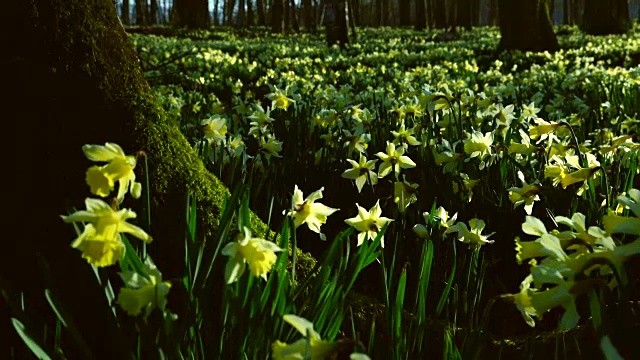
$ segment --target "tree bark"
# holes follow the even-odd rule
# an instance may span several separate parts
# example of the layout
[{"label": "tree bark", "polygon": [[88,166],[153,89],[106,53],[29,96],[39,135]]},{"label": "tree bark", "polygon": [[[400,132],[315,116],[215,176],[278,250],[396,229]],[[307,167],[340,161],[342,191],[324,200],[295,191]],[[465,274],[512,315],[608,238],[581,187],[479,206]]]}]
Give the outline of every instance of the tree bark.
[{"label": "tree bark", "polygon": [[488,14],[487,21],[490,26],[494,26],[498,25],[498,0],[488,0],[489,11]]},{"label": "tree bark", "polygon": [[124,0],[122,1],[121,12],[121,19],[123,24],[128,25],[130,24],[130,4],[129,0]]},{"label": "tree bark", "polygon": [[147,22],[151,25],[156,25],[158,22],[158,0],[152,0],[150,1],[149,22]]},{"label": "tree bark", "polygon": [[148,25],[148,10],[147,1],[145,0],[135,0],[135,13],[136,25],[140,26],[144,26]]},{"label": "tree bark", "polygon": [[447,27],[447,19],[446,4],[444,0],[433,0],[433,5],[434,27],[442,29]]},{"label": "tree bark", "polygon": [[375,5],[375,26],[384,26],[383,13],[383,0],[376,0]]},{"label": "tree bark", "polygon": [[248,0],[247,3],[247,26],[251,27],[255,25],[254,13],[253,6],[253,1],[255,0]]},{"label": "tree bark", "polygon": [[245,24],[245,0],[239,0],[238,10],[237,25],[239,27],[243,27]]},{"label": "tree bark", "polygon": [[283,15],[284,8],[284,4],[285,0],[271,0],[271,17],[272,33],[284,33],[285,29],[285,19]]},{"label": "tree bark", "polygon": [[327,45],[330,46],[337,44],[343,49],[349,41],[348,34],[348,20],[347,0],[330,0],[325,6],[325,11],[324,22],[326,33]]},{"label": "tree bark", "polygon": [[472,0],[457,0],[457,13],[456,20],[457,18],[456,25],[466,28],[464,29],[470,30],[472,26],[471,12]]},{"label": "tree bark", "polygon": [[210,27],[210,22],[208,6],[208,0],[174,0],[174,24],[177,26],[183,26],[189,28],[197,28],[204,29]]},{"label": "tree bark", "polygon": [[400,19],[400,26],[410,26],[411,24],[410,16],[411,12],[410,7],[410,1],[408,0],[398,0],[399,5]]},{"label": "tree bark", "polygon": [[423,30],[425,29],[427,25],[426,4],[426,0],[416,0],[415,24],[415,29],[418,30]]},{"label": "tree bark", "polygon": [[[3,12],[0,16],[0,74],[6,87],[10,90],[3,99],[11,105],[5,109],[5,140],[0,145],[9,162],[11,187],[5,199],[12,208],[4,218],[15,231],[4,239],[0,271],[0,286],[11,295],[23,292],[29,316],[55,324],[53,312],[44,298],[44,284],[36,260],[38,253],[49,263],[48,276],[56,280],[58,298],[72,313],[73,320],[96,358],[131,359],[133,354],[122,352],[128,342],[109,311],[95,311],[108,308],[104,294],[88,264],[70,244],[76,235],[71,226],[62,222],[60,216],[73,206],[84,210],[84,199],[91,196],[85,183],[85,171],[93,164],[85,158],[81,149],[84,144],[119,143],[128,155],[140,150],[146,153],[149,166],[152,224],[148,230],[155,240],[148,249],[166,279],[182,278],[184,270],[184,200],[186,191],[197,197],[199,221],[205,234],[211,235],[217,227],[222,202],[227,191],[217,178],[206,170],[198,156],[173,122],[166,117],[145,79],[136,53],[118,19],[112,0],[10,0],[3,4]],[[1,321],[0,332],[14,344],[20,344],[14,330],[6,328],[9,321]],[[69,346],[64,355],[71,359],[87,358]],[[141,215],[142,201],[125,201],[124,207],[133,207]],[[255,217],[256,234],[264,234],[267,228]],[[0,312],[7,312],[4,298],[0,295]],[[139,179],[144,179],[140,160],[137,169]]]},{"label": "tree bark", "polygon": [[499,8],[500,28],[502,37],[499,45],[499,49],[504,50],[510,50],[533,51],[537,52],[546,51],[556,51],[559,47],[551,22],[547,0],[523,0],[515,2],[510,0],[499,0]]},{"label": "tree bark", "polygon": [[258,25],[261,26],[266,26],[266,21],[265,12],[266,12],[264,0],[257,0],[256,5],[257,9],[258,21]]},{"label": "tree bark", "polygon": [[622,34],[626,32],[631,28],[631,24],[628,6],[628,0],[586,0],[584,6],[584,15],[581,24],[582,30],[588,34],[595,35]]}]

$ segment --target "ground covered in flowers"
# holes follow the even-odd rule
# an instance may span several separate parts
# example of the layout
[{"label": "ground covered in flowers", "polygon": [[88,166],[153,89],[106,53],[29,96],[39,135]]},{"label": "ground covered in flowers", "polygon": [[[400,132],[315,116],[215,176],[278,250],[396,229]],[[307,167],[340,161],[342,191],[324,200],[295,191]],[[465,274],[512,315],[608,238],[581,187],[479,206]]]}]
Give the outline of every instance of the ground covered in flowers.
[{"label": "ground covered in flowers", "polygon": [[[613,344],[629,352],[625,335],[611,329],[634,326],[620,323],[631,310],[627,304],[639,298],[633,287],[635,254],[640,253],[640,204],[637,131],[640,111],[640,34],[596,37],[582,35],[576,27],[557,28],[561,50],[555,53],[496,53],[499,31],[490,27],[462,32],[452,41],[441,41],[442,33],[363,29],[348,49],[327,48],[321,35],[272,36],[266,33],[239,34],[232,31],[182,33],[176,37],[131,34],[145,73],[162,105],[206,163],[207,168],[231,189],[241,182],[250,183],[249,207],[277,231],[286,219],[293,218],[295,245],[319,258],[341,255],[330,250],[332,242],[350,228],[348,253],[371,241],[381,251],[356,280],[352,292],[384,307],[378,318],[365,313],[356,330],[354,315],[347,315],[350,338],[358,337],[370,355],[376,352],[376,338],[392,343],[393,354],[421,354],[426,319],[443,323],[445,354],[462,353],[490,337],[521,336],[533,339],[540,331],[592,326],[591,335],[607,356],[616,353]],[[253,276],[266,278],[277,257],[272,251],[267,262],[254,261],[256,250],[243,254],[254,241],[250,233],[237,243],[227,244],[223,253],[238,263],[225,275],[228,284],[239,280],[245,259]],[[287,317],[298,330],[311,329],[318,336],[309,312],[305,318]],[[267,248],[282,250],[272,243]]]}]

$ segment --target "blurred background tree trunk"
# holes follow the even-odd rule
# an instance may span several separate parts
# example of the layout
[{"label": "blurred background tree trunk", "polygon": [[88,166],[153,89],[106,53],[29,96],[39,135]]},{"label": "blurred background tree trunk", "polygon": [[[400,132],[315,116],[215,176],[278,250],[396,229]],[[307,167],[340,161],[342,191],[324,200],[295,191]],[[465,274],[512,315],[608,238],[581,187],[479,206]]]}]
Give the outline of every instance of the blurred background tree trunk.
[{"label": "blurred background tree trunk", "polygon": [[416,0],[415,23],[415,29],[418,30],[424,30],[427,26],[426,2],[426,0]]},{"label": "blurred background tree trunk", "polygon": [[128,25],[130,24],[130,4],[129,0],[124,0],[122,1],[121,12],[121,20],[123,24]]},{"label": "blurred background tree trunk", "polygon": [[284,8],[284,4],[285,0],[271,0],[270,5],[271,3],[271,24],[273,33],[284,33],[285,29],[285,19],[283,15]]},{"label": "blurred background tree trunk", "polygon": [[140,26],[144,26],[148,25],[148,10],[147,1],[145,0],[135,0],[135,13],[136,25]]},{"label": "blurred background tree trunk", "polygon": [[584,5],[584,15],[581,24],[582,30],[588,34],[595,35],[622,34],[626,32],[631,28],[632,24],[630,20],[628,0],[585,0]]},{"label": "blurred background tree trunk", "polygon": [[410,26],[411,24],[411,16],[410,1],[408,0],[398,0],[400,17],[399,21],[399,25],[402,26]]},{"label": "blurred background tree trunk", "polygon": [[501,35],[502,35],[499,45],[499,49],[504,50],[510,50],[533,51],[539,52],[544,51],[556,51],[559,47],[552,25],[547,0],[523,0],[519,1],[503,0],[499,0],[499,14]]},{"label": "blurred background tree trunk", "polygon": [[195,28],[204,29],[210,27],[210,21],[208,7],[208,0],[174,0],[174,13],[176,17],[173,22],[177,26],[183,26],[189,28]]}]

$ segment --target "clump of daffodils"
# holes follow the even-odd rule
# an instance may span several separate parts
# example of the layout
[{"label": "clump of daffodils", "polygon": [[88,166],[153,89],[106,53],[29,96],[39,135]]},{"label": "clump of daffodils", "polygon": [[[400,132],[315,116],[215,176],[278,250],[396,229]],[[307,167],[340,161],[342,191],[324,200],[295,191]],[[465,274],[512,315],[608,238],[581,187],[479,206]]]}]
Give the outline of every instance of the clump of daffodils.
[{"label": "clump of daffodils", "polygon": [[283,251],[275,243],[262,239],[253,237],[250,230],[246,227],[243,227],[243,233],[238,235],[237,241],[230,242],[222,250],[222,254],[230,257],[225,269],[225,280],[227,284],[235,283],[243,274],[248,263],[250,273],[256,277],[261,277],[266,280],[268,271],[270,272],[277,259],[276,252]]},{"label": "clump of daffodils", "polygon": [[82,149],[85,155],[89,160],[97,162],[104,162],[107,164],[101,166],[97,165],[89,168],[86,173],[86,181],[90,188],[91,193],[103,197],[107,197],[114,188],[115,182],[118,182],[119,186],[117,197],[119,204],[123,201],[124,197],[128,191],[137,199],[141,196],[141,184],[135,181],[136,177],[134,171],[137,161],[135,156],[126,155],[121,147],[114,143],[107,142],[104,146],[98,145],[84,145]]}]

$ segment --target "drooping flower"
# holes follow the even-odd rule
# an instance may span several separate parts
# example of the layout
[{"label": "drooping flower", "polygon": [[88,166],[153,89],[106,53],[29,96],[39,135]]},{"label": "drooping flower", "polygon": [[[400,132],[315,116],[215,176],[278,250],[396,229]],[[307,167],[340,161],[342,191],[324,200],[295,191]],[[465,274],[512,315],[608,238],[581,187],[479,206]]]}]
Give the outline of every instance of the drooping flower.
[{"label": "drooping flower", "polygon": [[294,315],[288,314],[283,316],[283,320],[291,325],[302,334],[305,338],[300,339],[295,342],[290,344],[284,343],[278,340],[272,344],[272,356],[274,360],[295,360],[302,359],[319,360],[328,359],[340,345],[338,342],[331,342],[322,340],[320,336],[314,329],[313,323],[301,317]]},{"label": "drooping flower", "polygon": [[[375,240],[382,227],[393,220],[382,216],[382,211],[378,202],[368,211],[366,210],[358,204],[356,204],[358,210],[358,214],[355,218],[346,219],[345,222],[360,232],[358,235],[358,246],[362,245],[366,239]],[[384,247],[384,234],[381,238],[381,246]]]},{"label": "drooping flower", "polygon": [[321,232],[320,228],[322,224],[326,223],[328,215],[329,216],[340,209],[331,208],[323,204],[314,202],[323,197],[322,192],[324,189],[323,187],[312,193],[306,198],[303,197],[303,192],[295,185],[294,193],[292,199],[292,210],[287,213],[288,216],[293,216],[294,224],[296,228],[305,223],[307,224],[310,230],[319,234],[323,240],[324,236]]},{"label": "drooping flower", "polygon": [[167,303],[167,296],[172,285],[169,281],[162,281],[162,275],[149,256],[145,261],[145,275],[132,271],[127,271],[120,274],[120,275],[126,287],[120,289],[117,300],[117,304],[129,315],[134,316],[138,316],[144,311],[144,317],[147,318],[154,309],[165,310]]},{"label": "drooping flower", "polygon": [[117,198],[119,202],[123,201],[125,194],[129,191],[135,199],[141,197],[141,184],[135,181],[136,176],[134,171],[137,161],[135,156],[127,156],[119,145],[107,142],[104,146],[98,145],[84,145],[82,149],[85,155],[89,160],[97,162],[105,162],[108,164],[101,166],[94,166],[88,169],[86,175],[86,181],[90,188],[92,193],[99,196],[106,197],[113,190],[116,180],[119,184],[119,186]]},{"label": "drooping flower", "polygon": [[[457,213],[450,217],[448,213],[443,206],[438,207],[433,215],[435,221],[437,221],[442,228],[446,229],[446,233],[451,232],[450,229],[456,221],[457,217]],[[426,226],[422,224],[416,224],[413,228],[414,233],[423,238],[428,238],[428,231]],[[423,217],[426,224],[428,224],[431,216],[429,212],[424,212]]]},{"label": "drooping flower", "polygon": [[222,250],[222,254],[230,257],[225,269],[225,280],[228,285],[237,281],[244,272],[247,264],[252,275],[256,277],[261,277],[266,280],[267,274],[271,270],[277,259],[275,252],[282,251],[275,243],[263,239],[252,237],[251,231],[247,227],[243,227],[243,234],[239,234],[237,241],[229,242]]},{"label": "drooping flower", "polygon": [[404,212],[408,206],[417,201],[416,189],[420,186],[416,183],[409,183],[406,178],[402,181],[396,181],[394,184],[394,201],[398,206],[400,212]]},{"label": "drooping flower", "polygon": [[462,242],[467,243],[473,246],[480,246],[489,243],[494,243],[494,240],[490,240],[489,238],[496,233],[492,233],[487,235],[482,235],[482,230],[484,229],[485,225],[484,221],[476,218],[469,220],[469,229],[464,222],[459,222],[455,225],[451,227],[451,231],[457,231],[458,235],[458,240]]},{"label": "drooping flower", "polygon": [[369,180],[372,185],[376,185],[378,181],[378,176],[373,170],[377,161],[377,159],[367,161],[367,159],[364,155],[360,154],[359,162],[349,159],[346,160],[354,167],[351,169],[349,169],[343,172],[341,176],[344,178],[355,180],[355,183],[359,193],[360,193],[365,183]]},{"label": "drooping flower", "polygon": [[524,178],[524,174],[520,171],[518,171],[518,177],[524,186],[520,187],[512,187],[508,189],[509,193],[509,197],[510,201],[514,204],[514,208],[524,204],[525,212],[529,215],[531,215],[533,207],[535,201],[539,201],[540,199],[538,193],[543,188],[538,184],[528,184]]},{"label": "drooping flower", "polygon": [[493,136],[493,132],[488,132],[483,135],[480,131],[474,131],[464,142],[464,151],[469,157],[464,161],[468,161],[473,158],[478,158],[480,162],[479,169],[482,170],[485,166],[490,164],[492,152]]},{"label": "drooping flower", "polygon": [[114,211],[111,206],[102,200],[87,198],[85,202],[87,210],[81,210],[67,216],[62,216],[63,221],[67,223],[76,222],[83,222],[88,223],[84,228],[83,232],[75,239],[71,246],[78,249],[83,252],[83,257],[90,263],[96,266],[107,266],[112,265],[120,259],[124,253],[124,247],[121,241],[120,233],[128,233],[148,243],[152,241],[152,237],[140,228],[125,221],[136,217],[136,213],[129,209],[123,209],[118,211]]}]

